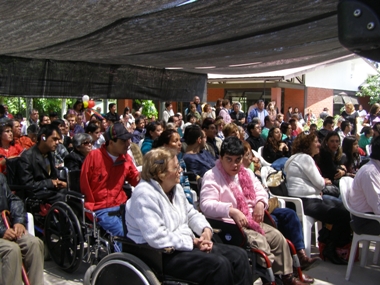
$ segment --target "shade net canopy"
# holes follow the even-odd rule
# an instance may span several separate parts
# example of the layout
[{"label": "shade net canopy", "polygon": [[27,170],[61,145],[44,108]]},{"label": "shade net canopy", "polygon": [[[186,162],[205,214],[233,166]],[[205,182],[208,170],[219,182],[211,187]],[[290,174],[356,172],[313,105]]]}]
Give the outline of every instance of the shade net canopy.
[{"label": "shade net canopy", "polygon": [[246,1],[217,0],[197,1],[183,5],[184,0],[129,1],[112,0],[65,1],[31,0],[0,1],[0,55],[0,93],[4,95],[71,97],[86,93],[93,97],[126,98],[163,98],[167,100],[188,101],[191,96],[205,94],[208,73],[219,74],[254,74],[309,65],[341,57],[351,53],[338,42],[337,11],[338,0],[264,0]]}]

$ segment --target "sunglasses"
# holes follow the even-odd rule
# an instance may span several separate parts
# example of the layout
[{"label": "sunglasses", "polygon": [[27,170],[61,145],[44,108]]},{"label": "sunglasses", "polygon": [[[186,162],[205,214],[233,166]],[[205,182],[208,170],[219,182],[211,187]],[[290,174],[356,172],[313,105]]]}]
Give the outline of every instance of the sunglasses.
[{"label": "sunglasses", "polygon": [[81,144],[86,146],[92,144],[92,141],[86,141]]}]

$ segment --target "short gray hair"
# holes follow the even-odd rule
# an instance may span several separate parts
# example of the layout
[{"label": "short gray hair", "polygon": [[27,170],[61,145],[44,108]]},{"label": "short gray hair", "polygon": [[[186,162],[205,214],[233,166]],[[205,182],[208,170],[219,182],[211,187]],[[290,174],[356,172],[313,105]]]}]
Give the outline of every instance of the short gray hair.
[{"label": "short gray hair", "polygon": [[79,133],[74,135],[72,140],[73,146],[76,149],[81,146],[82,143],[87,140],[92,141],[92,136],[86,133]]}]

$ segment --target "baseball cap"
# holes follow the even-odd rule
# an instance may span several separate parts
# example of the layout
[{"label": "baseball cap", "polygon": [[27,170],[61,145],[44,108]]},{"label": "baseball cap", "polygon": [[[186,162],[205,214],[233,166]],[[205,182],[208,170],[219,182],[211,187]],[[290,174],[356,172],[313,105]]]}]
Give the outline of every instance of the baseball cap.
[{"label": "baseball cap", "polygon": [[115,139],[119,139],[126,140],[130,139],[134,136],[132,134],[127,131],[123,124],[118,122],[107,128],[103,135],[104,135],[105,140],[107,141]]}]

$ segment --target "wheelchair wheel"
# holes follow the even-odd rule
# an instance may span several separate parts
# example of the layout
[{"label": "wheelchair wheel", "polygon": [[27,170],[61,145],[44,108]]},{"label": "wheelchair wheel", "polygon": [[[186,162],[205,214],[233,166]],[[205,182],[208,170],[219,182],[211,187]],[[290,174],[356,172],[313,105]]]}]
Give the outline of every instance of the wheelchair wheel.
[{"label": "wheelchair wheel", "polygon": [[44,227],[45,239],[48,251],[53,261],[63,270],[70,273],[76,271],[80,265],[82,261],[84,250],[84,240],[80,224],[76,216],[70,206],[63,202],[57,202],[53,204],[45,218],[45,223]]},{"label": "wheelchair wheel", "polygon": [[117,253],[113,253],[109,255],[102,259],[96,267],[92,274],[90,278],[92,285],[126,284],[143,285],[159,285],[161,284],[156,277],[149,267],[140,259],[130,254],[122,252]]}]

